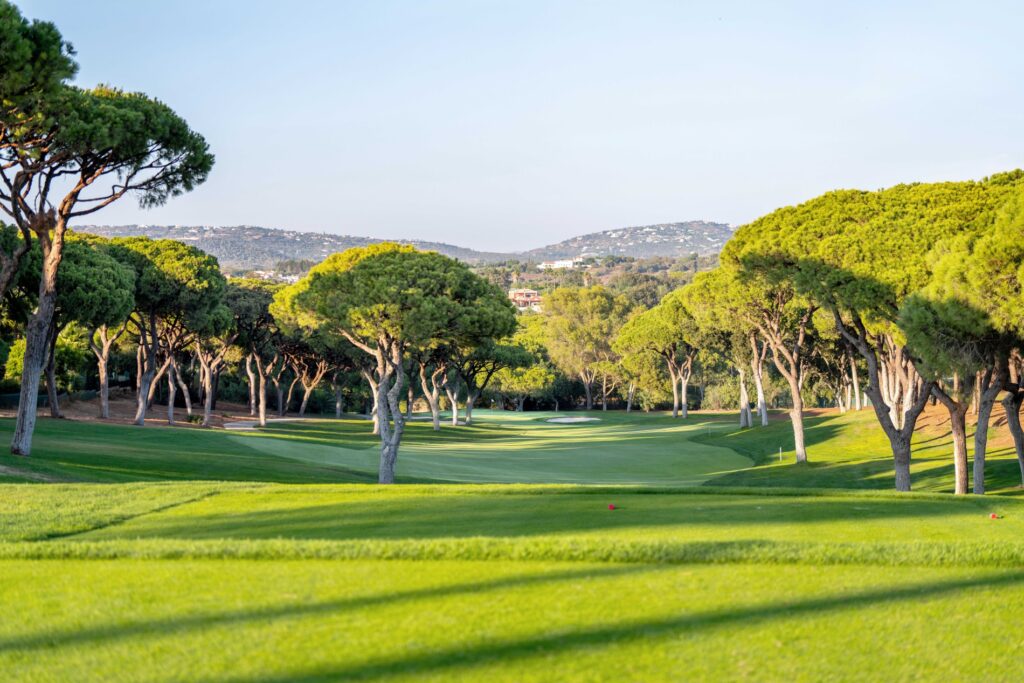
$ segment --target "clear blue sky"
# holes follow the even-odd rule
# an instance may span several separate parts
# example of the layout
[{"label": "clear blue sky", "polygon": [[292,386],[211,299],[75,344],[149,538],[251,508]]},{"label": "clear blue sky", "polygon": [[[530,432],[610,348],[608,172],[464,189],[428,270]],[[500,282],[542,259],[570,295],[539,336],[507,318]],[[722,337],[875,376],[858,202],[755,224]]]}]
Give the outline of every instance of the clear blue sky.
[{"label": "clear blue sky", "polygon": [[875,188],[905,181],[974,178],[1024,165],[1024,51],[1021,46],[1024,6],[1018,2],[525,2],[389,2],[20,0],[25,15],[54,21],[78,50],[81,85],[103,82],[149,93],[169,103],[209,140],[218,160],[209,182],[192,194],[146,212],[127,200],[93,217],[99,223],[248,224],[386,237],[435,239],[483,249],[529,248],[593,230],[696,218],[741,224],[775,208],[839,187]]}]

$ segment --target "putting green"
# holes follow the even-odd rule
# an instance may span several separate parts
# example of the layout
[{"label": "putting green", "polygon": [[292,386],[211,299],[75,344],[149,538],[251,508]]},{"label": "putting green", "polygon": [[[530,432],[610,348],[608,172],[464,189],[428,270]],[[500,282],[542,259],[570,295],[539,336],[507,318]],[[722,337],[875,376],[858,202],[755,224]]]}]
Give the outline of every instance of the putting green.
[{"label": "putting green", "polygon": [[[752,466],[752,460],[730,449],[696,442],[691,437],[716,427],[655,416],[602,415],[600,421],[571,424],[548,423],[557,413],[518,413],[494,411],[476,411],[473,426],[454,428],[446,425],[436,433],[428,422],[409,422],[402,444],[397,469],[401,477],[456,482],[696,485],[722,474]],[[274,424],[262,432],[231,434],[230,440],[270,455],[321,465],[339,466],[369,473],[376,472],[379,452],[376,439],[369,434],[369,422],[353,420],[313,420]]]}]

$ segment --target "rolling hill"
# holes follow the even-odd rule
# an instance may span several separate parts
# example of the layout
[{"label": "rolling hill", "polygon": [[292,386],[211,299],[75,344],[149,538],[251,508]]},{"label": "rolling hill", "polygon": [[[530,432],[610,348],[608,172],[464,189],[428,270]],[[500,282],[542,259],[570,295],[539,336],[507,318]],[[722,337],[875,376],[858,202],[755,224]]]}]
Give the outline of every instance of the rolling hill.
[{"label": "rolling hill", "polygon": [[[285,259],[305,259],[320,261],[331,253],[386,240],[368,237],[274,229],[255,226],[167,226],[124,225],[120,226],[80,226],[77,230],[107,237],[144,236],[173,239],[192,244],[217,257],[226,269],[266,269]],[[536,261],[583,256],[675,257],[693,254],[716,254],[733,233],[728,225],[703,221],[686,222],[621,228],[592,233],[528,251],[509,253],[486,252],[444,243],[420,240],[395,240],[428,250],[433,250],[472,264],[509,260]]]}]

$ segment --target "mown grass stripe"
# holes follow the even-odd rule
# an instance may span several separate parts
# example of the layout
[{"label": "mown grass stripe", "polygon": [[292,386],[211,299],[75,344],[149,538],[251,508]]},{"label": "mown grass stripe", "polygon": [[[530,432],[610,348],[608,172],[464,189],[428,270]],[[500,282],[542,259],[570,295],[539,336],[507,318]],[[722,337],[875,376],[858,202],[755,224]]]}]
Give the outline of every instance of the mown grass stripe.
[{"label": "mown grass stripe", "polygon": [[692,564],[758,563],[773,564],[924,566],[965,566],[1015,567],[1024,565],[1024,543],[920,542],[890,543],[816,543],[749,540],[718,542],[607,542],[599,540],[546,538],[512,539],[477,537],[452,539],[410,540],[206,540],[150,539],[99,541],[58,540],[42,543],[14,542],[0,543],[0,559],[237,559],[270,560],[329,559],[545,561]]}]

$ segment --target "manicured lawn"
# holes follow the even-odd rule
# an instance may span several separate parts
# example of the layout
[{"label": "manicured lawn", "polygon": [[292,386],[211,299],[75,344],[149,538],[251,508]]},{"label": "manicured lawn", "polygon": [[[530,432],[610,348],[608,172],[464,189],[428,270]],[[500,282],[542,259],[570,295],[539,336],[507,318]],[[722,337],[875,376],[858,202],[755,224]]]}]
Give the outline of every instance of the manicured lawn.
[{"label": "manicured lawn", "polygon": [[749,565],[626,565],[558,562],[366,561],[119,560],[115,561],[1,561],[0,602],[17,608],[17,618],[0,620],[0,666],[6,680],[173,681],[493,680],[497,681],[602,680],[962,680],[1015,681],[1024,675],[1018,630],[1024,607],[1024,574],[1021,570]]},{"label": "manicured lawn", "polygon": [[[596,414],[600,423],[550,425],[545,414],[482,413],[476,426],[434,432],[423,422],[412,423],[399,459],[400,486],[366,485],[376,470],[376,444],[364,420],[279,423],[265,432],[232,433],[43,420],[31,459],[0,458],[0,465],[46,476],[106,483],[0,484],[0,605],[11,618],[0,620],[0,668],[6,681],[97,681],[564,680],[1020,680],[1024,673],[1018,629],[1024,610],[1024,500],[1008,495],[957,498],[932,491],[949,490],[948,439],[922,431],[915,457],[915,494],[892,494],[888,451],[867,413],[808,418],[811,465],[796,466],[785,446],[788,423],[739,432],[731,416],[694,416],[686,422],[659,415]],[[1012,454],[996,449],[992,482],[1012,493],[1016,465]]]},{"label": "manicured lawn", "polygon": [[1024,674],[1015,629],[1024,613],[1024,501],[867,493],[817,495],[687,492],[555,486],[397,486],[157,483],[0,486],[2,513],[0,605],[18,618],[0,620],[0,666],[6,680],[291,681],[364,680],[622,680],[735,679],[860,680],[883,678],[1014,680]]}]

